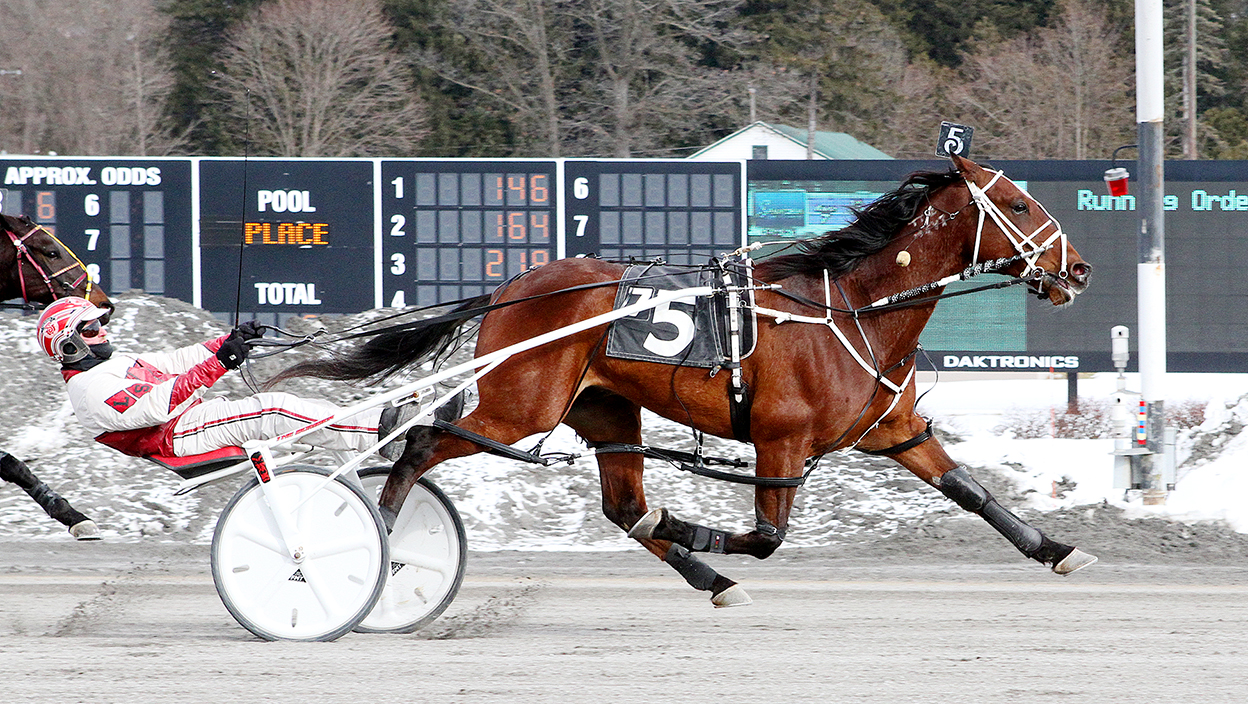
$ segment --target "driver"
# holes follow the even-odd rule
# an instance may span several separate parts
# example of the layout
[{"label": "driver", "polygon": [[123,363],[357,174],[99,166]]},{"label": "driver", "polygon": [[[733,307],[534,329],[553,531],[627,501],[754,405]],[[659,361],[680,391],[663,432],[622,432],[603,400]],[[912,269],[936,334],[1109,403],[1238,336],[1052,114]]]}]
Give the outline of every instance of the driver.
[{"label": "driver", "polygon": [[[190,456],[241,444],[250,440],[268,440],[339,412],[339,407],[327,401],[307,399],[280,392],[260,393],[238,400],[202,399],[207,390],[229,370],[237,369],[248,356],[248,341],[262,336],[262,327],[255,321],[242,322],[228,335],[168,352],[133,354],[116,353],[99,319],[108,312],[84,299],[66,296],[49,305],[41,314],[37,326],[38,344],[48,356],[60,363],[74,415],[97,441],[131,456]],[[418,404],[410,403],[397,407],[373,408],[334,422],[302,437],[301,441],[328,450],[364,451],[416,413]],[[383,447],[379,453],[392,460],[401,455],[405,440],[402,435]]]}]

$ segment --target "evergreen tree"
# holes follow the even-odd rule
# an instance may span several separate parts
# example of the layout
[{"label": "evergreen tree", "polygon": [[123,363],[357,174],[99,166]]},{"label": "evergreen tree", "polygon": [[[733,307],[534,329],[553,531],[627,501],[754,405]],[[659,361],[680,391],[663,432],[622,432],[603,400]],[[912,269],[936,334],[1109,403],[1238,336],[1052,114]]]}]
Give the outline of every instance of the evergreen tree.
[{"label": "evergreen tree", "polygon": [[[1173,156],[1183,156],[1183,137],[1187,129],[1183,96],[1185,71],[1188,58],[1189,16],[1189,0],[1165,0],[1165,57],[1168,153]],[[1195,108],[1198,118],[1198,136],[1203,136],[1203,141],[1218,141],[1217,135],[1209,132],[1209,125],[1201,123],[1199,116],[1209,98],[1220,98],[1225,92],[1225,84],[1222,78],[1226,48],[1222,37],[1223,21],[1208,0],[1196,0],[1196,85]]]},{"label": "evergreen tree", "polygon": [[937,63],[947,67],[957,67],[975,39],[987,26],[1006,40],[1047,24],[1056,4],[1053,0],[1015,0],[1011,2],[1000,2],[996,0],[873,0],[875,5],[899,28],[903,28],[908,35],[906,43],[912,54],[923,54]]},{"label": "evergreen tree", "polygon": [[189,153],[210,155],[242,154],[244,147],[225,114],[225,109],[214,93],[214,71],[220,68],[219,58],[229,29],[263,0],[167,0],[162,10],[171,18],[168,46],[172,58],[176,84],[169,100],[169,116],[176,129],[186,132]]},{"label": "evergreen tree", "polygon": [[508,157],[527,152],[522,133],[505,107],[474,90],[442,77],[436,70],[420,60],[421,56],[435,56],[471,75],[489,74],[492,66],[490,57],[472,48],[453,27],[447,16],[448,0],[385,0],[384,9],[395,29],[395,48],[411,58],[412,84],[425,101],[427,135],[421,142],[417,156],[442,157]]},{"label": "evergreen tree", "polygon": [[1201,124],[1204,128],[1201,137],[1202,156],[1217,159],[1248,159],[1248,0],[1210,0],[1209,5],[1223,23],[1219,34],[1224,46],[1220,64],[1208,66],[1209,73],[1220,80],[1222,89],[1219,94],[1200,94],[1198,105]]}]

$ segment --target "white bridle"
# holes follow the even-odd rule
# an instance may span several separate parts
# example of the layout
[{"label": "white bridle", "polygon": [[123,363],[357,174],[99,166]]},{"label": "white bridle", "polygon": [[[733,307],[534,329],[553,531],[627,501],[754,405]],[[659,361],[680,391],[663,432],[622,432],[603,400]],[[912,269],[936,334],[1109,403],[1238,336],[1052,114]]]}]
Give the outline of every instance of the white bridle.
[{"label": "white bridle", "polygon": [[[1038,201],[1028,195],[1001,172],[984,169],[994,174],[988,184],[981,190],[970,178],[965,179],[972,199],[979,211],[972,262],[972,266],[979,263],[979,254],[982,232],[986,216],[991,218],[1023,258],[1027,267],[1021,276],[1025,278],[1044,270],[1036,264],[1039,258],[1058,241],[1061,251],[1061,267],[1057,275],[1064,279],[1068,278],[1067,237],[1060,225]],[[1048,219],[1030,234],[1026,234],[1009,219],[986,194],[1002,178],[1023,193]],[[1054,232],[1041,242],[1039,239],[1050,226]]]}]

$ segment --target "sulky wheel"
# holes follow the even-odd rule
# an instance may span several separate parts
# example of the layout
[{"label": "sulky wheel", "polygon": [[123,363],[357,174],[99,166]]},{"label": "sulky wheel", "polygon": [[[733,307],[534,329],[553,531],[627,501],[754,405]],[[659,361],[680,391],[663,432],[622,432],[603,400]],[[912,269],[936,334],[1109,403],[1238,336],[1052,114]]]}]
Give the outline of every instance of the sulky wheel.
[{"label": "sulky wheel", "polygon": [[[393,531],[389,536],[391,565],[388,583],[374,610],[355,627],[360,632],[410,633],[432,622],[450,605],[460,588],[466,565],[466,538],[462,521],[450,500],[429,479],[421,478],[410,491],[398,515]],[[358,472],[366,490],[375,500],[388,478],[389,468],[371,468]]]},{"label": "sulky wheel", "polygon": [[260,485],[255,477],[241,488],[226,505],[217,523],[211,546],[211,565],[215,586],[226,608],[243,627],[265,640],[330,641],[350,631],[373,609],[385,586],[389,560],[384,524],[371,497],[341,477],[326,484],[330,472],[322,467],[290,466],[276,471],[269,485],[297,533],[303,554],[297,563],[288,553]]}]

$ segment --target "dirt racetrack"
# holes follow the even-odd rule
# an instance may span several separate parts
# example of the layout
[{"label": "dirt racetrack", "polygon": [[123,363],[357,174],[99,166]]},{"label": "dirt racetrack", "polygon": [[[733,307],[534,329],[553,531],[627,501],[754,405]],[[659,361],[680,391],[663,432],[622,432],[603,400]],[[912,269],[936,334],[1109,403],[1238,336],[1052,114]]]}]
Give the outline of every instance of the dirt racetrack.
[{"label": "dirt racetrack", "polygon": [[234,623],[213,591],[206,546],[139,541],[126,543],[0,542],[0,702],[110,703],[295,701],[300,702],[752,702],[1248,702],[1248,565],[1103,562],[1065,579],[1023,560],[975,562],[974,558],[841,556],[831,549],[785,549],[765,562],[723,557],[711,560],[721,571],[742,581],[756,601],[751,607],[719,610],[642,551],[608,553],[508,552],[471,554],[464,588],[447,613],[424,632],[410,635],[349,635],[333,643],[265,643]]}]

